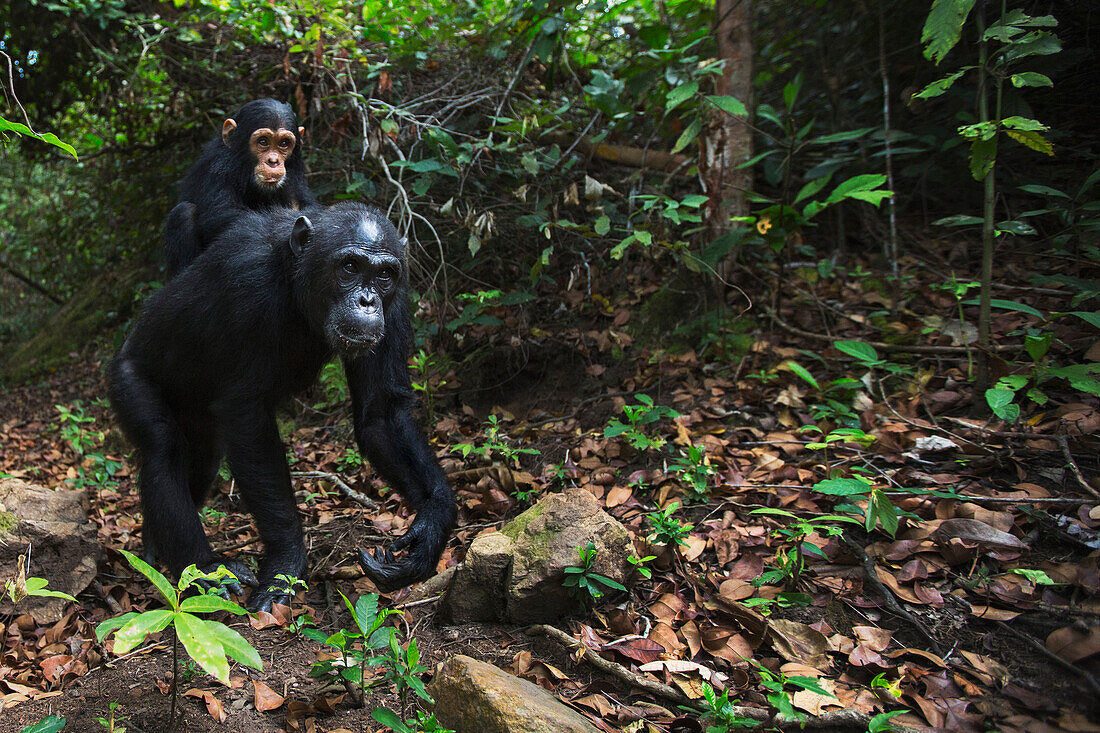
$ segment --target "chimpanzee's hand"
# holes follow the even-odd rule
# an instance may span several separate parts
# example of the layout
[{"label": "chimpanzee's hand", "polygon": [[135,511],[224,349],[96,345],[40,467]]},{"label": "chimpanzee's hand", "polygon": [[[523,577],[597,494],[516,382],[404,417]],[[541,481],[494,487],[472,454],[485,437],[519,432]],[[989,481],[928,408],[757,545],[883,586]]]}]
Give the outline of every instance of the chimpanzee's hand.
[{"label": "chimpanzee's hand", "polygon": [[207,591],[216,589],[219,596],[228,599],[228,594],[242,596],[244,592],[240,584],[240,582],[253,587],[257,586],[257,579],[250,569],[239,561],[218,556],[196,566],[205,573],[213,573],[220,567],[224,567],[234,575],[236,579],[224,579],[220,581],[200,580],[196,583]]},{"label": "chimpanzee's hand", "polygon": [[[446,538],[432,522],[420,521],[418,517],[407,532],[392,543],[391,548],[377,548],[371,553],[359,548],[359,562],[366,576],[383,592],[390,592],[427,578],[433,575]],[[398,560],[394,553],[406,549],[406,555]]]}]

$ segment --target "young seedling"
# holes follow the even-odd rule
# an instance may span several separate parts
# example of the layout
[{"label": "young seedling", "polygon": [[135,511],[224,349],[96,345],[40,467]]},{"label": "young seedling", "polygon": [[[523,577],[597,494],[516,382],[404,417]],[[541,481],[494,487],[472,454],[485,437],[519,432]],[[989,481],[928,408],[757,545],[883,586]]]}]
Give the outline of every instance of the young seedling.
[{"label": "young seedling", "polygon": [[729,733],[736,729],[751,728],[759,725],[758,721],[736,715],[733,710],[734,702],[729,700],[727,689],[719,695],[708,682],[703,681],[702,686],[703,696],[708,708],[701,719],[706,723],[705,733]]},{"label": "young seedling", "polygon": [[416,718],[404,720],[395,712],[385,707],[377,707],[372,710],[371,716],[374,720],[386,726],[397,733],[454,733],[456,732],[441,725],[432,714],[417,710]]},{"label": "young seedling", "polygon": [[793,549],[780,548],[775,555],[776,566],[763,572],[760,576],[752,581],[755,586],[784,582],[788,589],[793,590],[798,587],[802,573],[805,569],[805,555],[825,556],[820,547],[808,541],[808,537],[815,534],[831,537],[843,534],[843,529],[834,523],[841,522],[859,524],[858,520],[848,516],[838,515],[826,515],[808,518],[803,518],[783,509],[764,507],[749,513],[777,516],[789,520],[788,525],[780,527],[774,531],[775,535],[791,543]]},{"label": "young seedling", "polygon": [[25,569],[26,554],[20,554],[17,560],[17,571],[16,578],[5,580],[5,591],[13,605],[29,596],[62,598],[71,601],[76,601],[75,597],[61,591],[47,590],[48,580],[43,578],[35,577],[26,578]]},{"label": "young seedling", "polygon": [[678,474],[684,484],[689,490],[691,499],[704,502],[708,499],[710,490],[709,483],[712,477],[717,474],[717,469],[710,462],[705,449],[702,445],[692,445],[671,463],[673,471]]},{"label": "young seedling", "polygon": [[247,612],[241,606],[215,594],[201,594],[183,598],[183,594],[193,586],[202,589],[205,583],[216,582],[222,578],[235,576],[223,567],[212,573],[202,573],[193,565],[186,567],[175,587],[162,574],[132,553],[120,550],[130,564],[150,581],[165,600],[167,608],[137,612],[130,612],[103,622],[96,629],[97,640],[101,642],[111,633],[115,633],[114,654],[122,655],[138,646],[148,635],[171,627],[173,631],[173,675],[171,687],[171,720],[176,721],[179,656],[179,641],[190,657],[209,674],[229,686],[229,663],[227,657],[258,670],[263,670],[262,662],[254,647],[239,634],[221,622],[201,618],[197,615],[222,611],[242,616]]},{"label": "young seedling", "polygon": [[676,519],[672,518],[672,514],[680,507],[679,502],[672,502],[663,509],[645,515],[650,525],[651,529],[648,539],[656,544],[669,546],[686,545],[686,538],[695,525],[688,523],[682,523]]},{"label": "young seedling", "polygon": [[581,562],[580,566],[568,567],[564,569],[565,576],[563,584],[571,594],[586,602],[601,597],[604,592],[599,585],[626,592],[626,587],[614,580],[590,570],[596,558],[597,551],[593,542],[589,542],[585,548],[577,547]]},{"label": "young seedling", "polygon": [[375,652],[387,649],[395,632],[393,628],[383,626],[387,617],[400,611],[389,609],[378,611],[378,594],[363,594],[353,606],[349,599],[341,593],[341,597],[356,623],[357,630],[340,629],[329,636],[314,627],[301,630],[304,636],[334,648],[340,652],[341,659],[321,661],[314,664],[310,672],[311,676],[331,676],[338,679],[360,707],[364,705],[363,685],[365,681],[366,667],[382,665],[388,658]]},{"label": "young seedling", "polygon": [[614,437],[622,435],[633,448],[642,451],[661,448],[667,442],[660,435],[651,437],[645,433],[645,427],[665,417],[675,418],[681,414],[671,408],[655,404],[652,398],[645,394],[640,393],[634,396],[640,404],[623,406],[623,412],[627,422],[612,419],[604,429],[604,437]]}]

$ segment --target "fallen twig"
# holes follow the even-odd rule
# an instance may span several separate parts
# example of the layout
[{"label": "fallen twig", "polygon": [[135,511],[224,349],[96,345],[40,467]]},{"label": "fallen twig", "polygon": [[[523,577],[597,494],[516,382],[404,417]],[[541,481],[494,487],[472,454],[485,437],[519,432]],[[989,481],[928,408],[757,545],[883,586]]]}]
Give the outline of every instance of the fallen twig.
[{"label": "fallen twig", "polygon": [[868,581],[878,592],[882,597],[888,609],[910,623],[926,637],[934,653],[942,657],[943,653],[938,643],[923,623],[900,604],[889,589],[879,579],[874,561],[867,554],[862,545],[845,534],[841,536],[845,543],[856,555]]},{"label": "fallen twig", "polygon": [[353,489],[338,476],[332,473],[317,471],[308,471],[304,472],[295,472],[291,475],[296,478],[308,478],[325,480],[334,484],[345,496],[354,501],[373,511],[377,511],[381,508],[376,502],[363,494]]},{"label": "fallen twig", "polygon": [[1055,435],[1054,437],[1060,448],[1068,468],[1074,476],[1079,484],[1086,492],[1095,497],[1100,498],[1100,493],[1087,482],[1075,460],[1070,449],[1067,435]]}]

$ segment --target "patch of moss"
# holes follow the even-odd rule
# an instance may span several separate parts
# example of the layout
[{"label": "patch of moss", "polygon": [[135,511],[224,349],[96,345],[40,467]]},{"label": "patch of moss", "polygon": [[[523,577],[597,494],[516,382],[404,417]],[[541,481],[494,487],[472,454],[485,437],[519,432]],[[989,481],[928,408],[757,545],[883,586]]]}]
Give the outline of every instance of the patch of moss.
[{"label": "patch of moss", "polygon": [[14,528],[19,521],[13,513],[0,509],[0,533],[7,532]]}]

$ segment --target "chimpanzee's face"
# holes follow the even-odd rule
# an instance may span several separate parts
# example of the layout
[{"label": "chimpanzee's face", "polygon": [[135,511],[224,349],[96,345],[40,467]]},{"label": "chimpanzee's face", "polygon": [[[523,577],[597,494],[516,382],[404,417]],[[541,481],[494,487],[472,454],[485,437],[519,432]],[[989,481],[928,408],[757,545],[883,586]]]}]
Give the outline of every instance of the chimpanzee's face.
[{"label": "chimpanzee's face", "polygon": [[[323,334],[327,344],[343,357],[353,357],[380,342],[385,335],[387,307],[404,291],[406,278],[406,244],[388,220],[362,209],[353,217],[338,217],[338,221],[330,222],[329,210],[318,215],[318,222],[309,235],[302,261],[309,283],[307,295],[315,325]],[[300,222],[309,220],[301,216],[294,228],[298,233]]]}]

